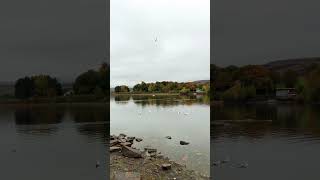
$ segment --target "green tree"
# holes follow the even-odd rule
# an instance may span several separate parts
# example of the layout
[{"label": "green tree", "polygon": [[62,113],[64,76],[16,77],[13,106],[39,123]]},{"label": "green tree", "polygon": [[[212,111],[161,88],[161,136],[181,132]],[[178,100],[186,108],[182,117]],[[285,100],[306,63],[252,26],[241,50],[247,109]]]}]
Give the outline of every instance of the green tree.
[{"label": "green tree", "polygon": [[288,88],[292,88],[294,87],[296,83],[298,78],[298,74],[295,71],[291,70],[286,70],[288,71],[284,72],[282,79],[283,77],[283,81],[286,87]]},{"label": "green tree", "polygon": [[189,89],[185,87],[183,87],[180,91],[181,94],[186,94],[190,93],[190,89]]},{"label": "green tree", "polygon": [[130,92],[130,88],[129,90],[128,86],[123,85],[121,86],[116,86],[115,88],[115,92],[120,93],[125,93]]},{"label": "green tree", "polygon": [[25,77],[17,80],[15,84],[15,97],[20,99],[24,99],[32,97],[34,95],[34,91],[35,87],[34,88],[34,83],[31,78],[27,77]]},{"label": "green tree", "polygon": [[35,96],[50,97],[62,95],[62,86],[58,81],[56,78],[53,78],[48,75],[35,75],[37,76],[32,76],[31,79],[33,80],[35,88]]},{"label": "green tree", "polygon": [[75,82],[74,85],[74,90],[76,94],[93,94],[95,88],[99,85],[100,81],[99,77],[100,79],[99,73],[93,70],[90,70],[86,72],[77,77]]}]

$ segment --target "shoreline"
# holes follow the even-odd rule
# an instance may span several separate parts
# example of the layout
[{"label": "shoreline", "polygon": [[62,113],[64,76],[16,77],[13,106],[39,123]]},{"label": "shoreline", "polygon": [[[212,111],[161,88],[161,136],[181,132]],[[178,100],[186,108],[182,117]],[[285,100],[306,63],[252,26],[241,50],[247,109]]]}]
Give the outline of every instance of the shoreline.
[{"label": "shoreline", "polygon": [[320,102],[303,102],[296,100],[284,100],[271,99],[267,100],[258,100],[240,101],[227,101],[219,100],[211,101],[211,105],[214,107],[215,106],[232,105],[272,105],[283,104],[300,105],[320,105]]},{"label": "shoreline", "polygon": [[210,179],[209,177],[201,174],[193,170],[188,169],[185,165],[182,165],[175,162],[164,156],[154,148],[150,147],[145,147],[144,151],[131,147],[134,143],[139,142],[144,140],[140,138],[129,137],[124,134],[120,134],[119,136],[110,135],[110,170],[111,180],[131,178],[134,179],[187,179],[202,179],[206,180]]},{"label": "shoreline", "polygon": [[131,92],[127,93],[117,93],[113,92],[110,94],[115,96],[120,95],[125,95],[140,96],[138,95],[145,96],[181,96],[181,94],[177,93],[129,93]]},{"label": "shoreline", "polygon": [[0,99],[0,105],[18,105],[47,104],[68,104],[87,103],[109,103],[109,101],[110,97],[106,96],[102,97],[103,96],[85,95],[80,95],[76,96],[71,96],[65,97],[67,96],[49,97],[38,97],[27,99],[18,99],[14,98]]}]

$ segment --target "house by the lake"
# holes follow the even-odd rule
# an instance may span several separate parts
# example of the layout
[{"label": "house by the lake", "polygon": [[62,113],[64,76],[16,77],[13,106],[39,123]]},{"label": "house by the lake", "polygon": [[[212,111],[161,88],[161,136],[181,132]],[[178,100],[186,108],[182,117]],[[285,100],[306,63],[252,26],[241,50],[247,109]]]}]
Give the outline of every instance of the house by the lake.
[{"label": "house by the lake", "polygon": [[205,91],[201,90],[202,89],[197,88],[195,92],[192,94],[197,95],[201,95],[205,94]]},{"label": "house by the lake", "polygon": [[295,98],[297,94],[296,91],[296,89],[294,88],[277,88],[276,91],[276,98],[279,100],[291,100]]}]

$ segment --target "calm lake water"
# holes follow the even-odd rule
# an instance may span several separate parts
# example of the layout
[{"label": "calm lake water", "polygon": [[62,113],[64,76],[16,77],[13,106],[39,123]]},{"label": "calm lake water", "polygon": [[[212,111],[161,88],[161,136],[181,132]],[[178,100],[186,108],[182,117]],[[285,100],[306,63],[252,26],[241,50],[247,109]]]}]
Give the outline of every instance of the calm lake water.
[{"label": "calm lake water", "polygon": [[[0,179],[10,179],[55,180],[59,179],[64,180],[72,180],[107,179],[106,171],[107,149],[106,141],[108,132],[109,105],[98,104],[84,105],[44,105],[22,106],[11,106],[1,105],[0,108],[0,167],[1,171],[0,175]],[[95,166],[98,160],[101,166],[97,169]]]},{"label": "calm lake water", "polygon": [[[276,105],[226,105],[223,107],[212,107],[212,116],[213,122],[211,126],[212,133],[211,140],[214,155],[213,159],[215,162],[230,158],[230,162],[218,166],[214,166],[213,171],[213,177],[217,180],[246,179],[249,180],[267,180],[282,179],[299,180],[303,179],[316,180],[320,178],[318,170],[320,159],[319,153],[320,151],[320,106],[283,105]],[[248,163],[248,168],[237,168],[239,163]],[[228,120],[244,120],[246,119],[253,119],[246,122],[231,122]],[[220,125],[224,122],[224,126]]]},{"label": "calm lake water", "polygon": [[[143,142],[135,143],[134,146],[142,149],[146,146],[150,146],[158,149],[162,154],[179,163],[185,164],[190,168],[209,175],[210,165],[210,109],[208,97],[184,97],[162,96],[151,97],[151,96],[117,96],[111,98],[110,107],[111,111],[110,128],[111,134],[115,134],[124,133],[128,135],[143,138]],[[191,143],[189,145],[183,146],[179,144],[180,139]],[[171,135],[171,140],[164,138]]]}]

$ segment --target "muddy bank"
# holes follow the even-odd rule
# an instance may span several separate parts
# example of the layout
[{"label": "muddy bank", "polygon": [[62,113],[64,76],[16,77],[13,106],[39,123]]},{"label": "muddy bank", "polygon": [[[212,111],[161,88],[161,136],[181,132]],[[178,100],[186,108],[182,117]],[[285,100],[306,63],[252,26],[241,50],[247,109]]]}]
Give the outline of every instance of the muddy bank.
[{"label": "muddy bank", "polygon": [[149,180],[156,179],[174,179],[178,180],[183,179],[183,180],[194,179],[198,180],[205,179],[209,179],[209,177],[203,175],[195,171],[186,168],[186,166],[177,163],[164,156],[159,152],[155,149],[151,147],[145,147],[144,150],[136,149],[132,147],[133,143],[137,143],[143,140],[142,139],[133,137],[128,137],[123,134],[118,135],[120,136],[110,136],[110,175],[111,180],[130,179],[145,179]]}]

